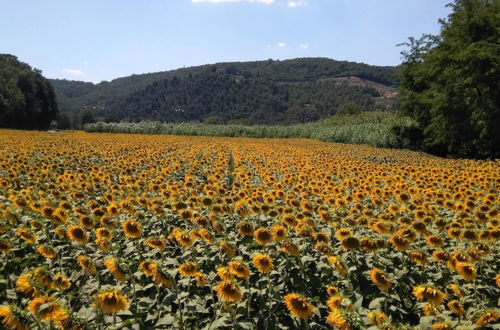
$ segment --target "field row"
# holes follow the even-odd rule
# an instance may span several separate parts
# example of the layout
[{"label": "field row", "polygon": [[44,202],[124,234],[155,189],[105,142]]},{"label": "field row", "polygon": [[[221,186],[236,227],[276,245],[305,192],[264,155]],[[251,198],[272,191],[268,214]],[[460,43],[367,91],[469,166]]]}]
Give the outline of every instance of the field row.
[{"label": "field row", "polygon": [[273,329],[292,328],[316,329],[397,328],[469,329],[498,323],[500,208],[500,162],[447,160],[412,152],[294,139],[258,139],[71,133],[44,133],[0,130],[0,318],[0,322],[9,329],[48,328],[74,329],[85,328]]}]

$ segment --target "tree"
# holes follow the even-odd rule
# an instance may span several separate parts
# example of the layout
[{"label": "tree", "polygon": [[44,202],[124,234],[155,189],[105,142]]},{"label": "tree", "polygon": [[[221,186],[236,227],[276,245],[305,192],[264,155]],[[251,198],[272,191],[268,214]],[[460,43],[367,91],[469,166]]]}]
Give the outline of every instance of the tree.
[{"label": "tree", "polygon": [[362,112],[363,112],[363,108],[358,104],[354,102],[350,101],[347,102],[342,104],[336,114],[339,115],[351,115],[358,114]]},{"label": "tree", "polygon": [[54,91],[48,80],[44,78],[39,70],[31,68],[28,64],[18,61],[16,57],[8,54],[0,54],[0,127],[6,128],[27,129],[48,129],[52,121],[56,119],[58,109]]},{"label": "tree", "polygon": [[416,135],[413,130],[412,135],[421,139],[412,142],[426,151],[440,155],[458,157],[495,158],[500,157],[500,70],[500,0],[456,0],[450,5],[452,12],[446,20],[439,20],[442,26],[440,36],[426,35],[419,39],[410,38],[406,45],[410,49],[402,53],[404,60],[400,73],[401,82],[400,89],[401,109],[403,113],[414,118],[421,133]]},{"label": "tree", "polygon": [[90,123],[95,123],[96,121],[94,115],[92,111],[88,109],[87,109],[82,113],[81,120],[81,124],[84,125]]}]

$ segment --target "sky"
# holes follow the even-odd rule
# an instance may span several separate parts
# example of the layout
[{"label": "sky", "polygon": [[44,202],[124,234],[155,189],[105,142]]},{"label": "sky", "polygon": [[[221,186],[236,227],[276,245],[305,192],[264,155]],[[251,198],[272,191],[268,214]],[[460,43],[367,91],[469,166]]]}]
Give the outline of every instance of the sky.
[{"label": "sky", "polygon": [[321,57],[365,63],[373,65],[399,65],[403,48],[395,46],[406,41],[408,37],[419,37],[424,33],[438,34],[441,29],[437,19],[447,17],[451,10],[445,6],[451,0],[42,0],[0,0],[0,52],[15,55],[21,60],[42,71],[45,77],[96,82],[135,74],[162,71],[191,66],[228,61],[280,60],[301,57]]}]

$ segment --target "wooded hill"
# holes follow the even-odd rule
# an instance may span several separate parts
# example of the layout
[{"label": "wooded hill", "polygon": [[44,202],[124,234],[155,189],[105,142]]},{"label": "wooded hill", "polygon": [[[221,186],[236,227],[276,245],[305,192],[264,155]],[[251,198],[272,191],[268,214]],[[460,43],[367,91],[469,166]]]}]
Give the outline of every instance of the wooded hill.
[{"label": "wooded hill", "polygon": [[222,63],[186,68],[163,72],[135,75],[97,84],[64,80],[50,80],[55,90],[61,112],[73,118],[73,122],[83,119],[84,123],[93,120],[116,121],[131,121],[150,120],[174,122],[201,121],[213,123],[270,124],[287,124],[313,121],[333,115],[342,108],[357,107],[364,110],[389,110],[397,108],[396,89],[398,82],[394,75],[397,67],[384,67],[320,58],[302,58],[290,60]]}]

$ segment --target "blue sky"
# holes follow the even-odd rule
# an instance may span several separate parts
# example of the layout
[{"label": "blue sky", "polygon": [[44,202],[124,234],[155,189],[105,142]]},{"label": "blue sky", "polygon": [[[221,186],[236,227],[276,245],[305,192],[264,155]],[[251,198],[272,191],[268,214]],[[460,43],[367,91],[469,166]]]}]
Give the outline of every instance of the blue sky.
[{"label": "blue sky", "polygon": [[406,41],[407,37],[439,32],[438,19],[446,17],[451,9],[444,7],[450,0],[42,0],[0,0],[0,53],[9,53],[39,69],[48,77],[98,82],[132,74],[161,71],[183,67],[225,61],[238,61],[293,58],[300,57],[322,57],[360,62],[377,65],[396,65],[401,62],[400,49],[396,44]]}]

